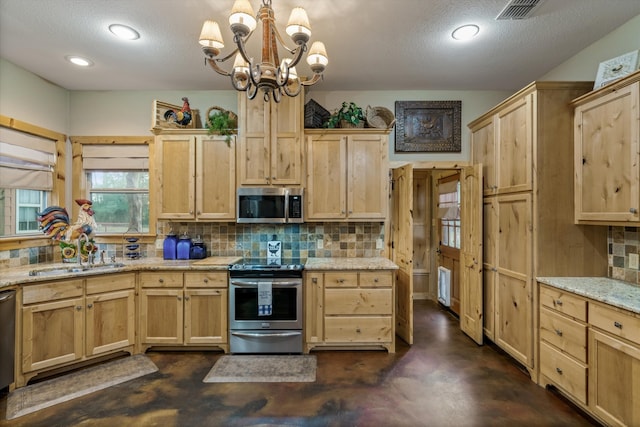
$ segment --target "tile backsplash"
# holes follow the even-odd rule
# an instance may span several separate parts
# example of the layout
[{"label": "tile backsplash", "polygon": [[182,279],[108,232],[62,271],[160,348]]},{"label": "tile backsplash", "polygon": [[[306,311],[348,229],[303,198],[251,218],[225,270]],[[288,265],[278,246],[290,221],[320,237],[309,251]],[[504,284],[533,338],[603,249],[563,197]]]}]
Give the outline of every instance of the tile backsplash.
[{"label": "tile backsplash", "polygon": [[[379,250],[378,245],[384,243],[384,223],[312,223],[277,225],[221,223],[158,222],[156,243],[139,245],[141,257],[162,257],[162,242],[166,234],[172,230],[179,235],[186,232],[191,238],[200,236],[206,245],[208,256],[225,256],[266,257],[266,245],[269,240],[282,240],[283,250],[281,255],[285,258],[298,258],[305,260],[309,257],[368,257],[383,256],[384,250],[381,245]],[[25,265],[61,261],[59,246],[43,246],[39,247],[0,251],[0,269]],[[114,256],[120,262],[124,258],[124,244],[98,244],[100,251],[104,250],[107,260]]]},{"label": "tile backsplash", "polygon": [[640,243],[639,239],[640,233],[639,228],[635,227],[609,226],[608,235],[608,276],[612,278],[640,284],[640,273],[639,269],[630,267],[630,254],[640,254]]}]

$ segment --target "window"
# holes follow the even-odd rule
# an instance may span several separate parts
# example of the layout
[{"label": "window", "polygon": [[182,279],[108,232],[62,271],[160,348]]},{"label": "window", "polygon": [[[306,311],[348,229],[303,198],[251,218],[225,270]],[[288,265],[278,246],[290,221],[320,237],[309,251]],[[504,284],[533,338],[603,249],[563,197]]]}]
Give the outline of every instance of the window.
[{"label": "window", "polygon": [[37,220],[37,213],[46,208],[47,204],[47,198],[48,192],[37,190],[30,190],[18,189],[16,192],[16,204],[17,232],[18,234],[27,233],[35,233],[39,231],[39,224]]},{"label": "window", "polygon": [[441,245],[453,248],[460,249],[461,245],[461,240],[460,235],[461,231],[460,210],[460,183],[456,176],[455,180],[445,181],[439,184],[438,197],[438,215],[440,223],[441,237]]},{"label": "window", "polygon": [[87,175],[89,198],[93,203],[94,217],[98,226],[98,232],[109,233],[123,233],[127,231],[134,231],[144,233],[149,232],[149,171],[89,171]]},{"label": "window", "polygon": [[149,150],[147,144],[121,144],[111,145],[95,143],[91,144],[87,143],[82,146],[82,164],[85,174],[87,186],[85,195],[93,202],[94,218],[98,226],[97,233],[123,233],[128,232],[149,233],[150,229],[149,166]]}]

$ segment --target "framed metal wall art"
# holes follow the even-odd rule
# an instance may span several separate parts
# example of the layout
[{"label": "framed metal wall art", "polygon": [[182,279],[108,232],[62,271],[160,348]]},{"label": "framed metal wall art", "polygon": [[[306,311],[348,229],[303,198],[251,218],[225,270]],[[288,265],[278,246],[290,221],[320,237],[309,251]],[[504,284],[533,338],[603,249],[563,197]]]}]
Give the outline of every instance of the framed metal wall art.
[{"label": "framed metal wall art", "polygon": [[396,126],[395,135],[395,152],[461,152],[461,101],[395,101]]}]

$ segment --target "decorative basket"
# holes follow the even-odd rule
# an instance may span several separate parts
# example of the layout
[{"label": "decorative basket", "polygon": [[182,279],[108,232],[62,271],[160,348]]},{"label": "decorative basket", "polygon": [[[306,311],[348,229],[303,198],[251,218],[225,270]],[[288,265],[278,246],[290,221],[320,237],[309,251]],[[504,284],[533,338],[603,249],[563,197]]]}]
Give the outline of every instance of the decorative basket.
[{"label": "decorative basket", "polygon": [[372,107],[368,106],[366,109],[366,115],[367,125],[372,128],[389,129],[393,127],[395,123],[395,117],[393,113],[388,109],[380,106],[376,107]]},{"label": "decorative basket", "polygon": [[207,110],[206,117],[206,124],[207,128],[210,127],[210,119],[212,115],[212,113],[217,114],[221,113],[228,112],[229,116],[229,119],[234,121],[237,123],[238,116],[237,118],[237,116],[234,112],[226,110],[218,106],[212,106]]},{"label": "decorative basket", "polygon": [[304,128],[321,128],[325,122],[330,118],[330,112],[323,107],[314,100],[310,99],[305,105],[304,110],[305,117],[304,118]]}]

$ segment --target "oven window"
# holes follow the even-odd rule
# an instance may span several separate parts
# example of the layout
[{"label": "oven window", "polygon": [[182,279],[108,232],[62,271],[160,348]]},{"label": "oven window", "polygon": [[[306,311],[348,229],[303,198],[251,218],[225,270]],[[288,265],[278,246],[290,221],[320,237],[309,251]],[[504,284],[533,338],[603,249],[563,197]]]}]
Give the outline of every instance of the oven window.
[{"label": "oven window", "polygon": [[285,211],[284,207],[285,197],[281,195],[267,196],[253,196],[245,195],[240,197],[240,218],[285,218]]},{"label": "oven window", "polygon": [[258,293],[257,288],[235,288],[235,320],[243,320],[247,321],[260,320],[269,320],[273,321],[278,320],[297,320],[297,289],[293,287],[282,288],[272,287],[272,315],[268,316],[258,316]]}]

